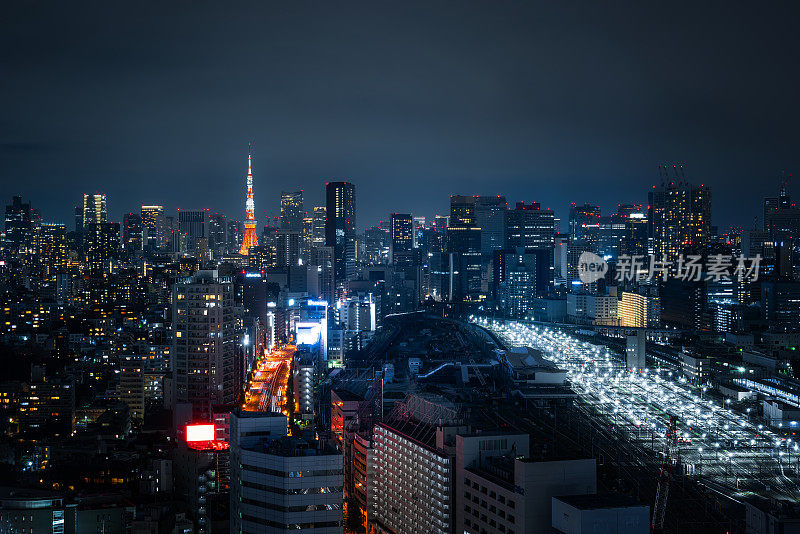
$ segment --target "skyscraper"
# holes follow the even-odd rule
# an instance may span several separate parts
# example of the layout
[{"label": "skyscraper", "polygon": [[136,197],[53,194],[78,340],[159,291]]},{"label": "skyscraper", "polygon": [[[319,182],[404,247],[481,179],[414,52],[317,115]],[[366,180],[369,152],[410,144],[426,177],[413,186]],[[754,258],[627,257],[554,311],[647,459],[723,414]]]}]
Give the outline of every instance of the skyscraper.
[{"label": "skyscraper", "polygon": [[194,415],[202,420],[209,420],[211,404],[228,404],[235,401],[235,322],[233,314],[234,300],[233,280],[228,277],[219,277],[217,271],[198,271],[195,275],[173,287],[173,348],[171,359],[175,403],[192,403]]},{"label": "skyscraper", "polygon": [[476,202],[477,196],[451,195],[450,200],[450,214],[448,227],[458,228],[471,227],[476,227],[475,212]]},{"label": "skyscraper", "polygon": [[42,274],[46,277],[54,276],[57,272],[62,272],[66,269],[68,256],[67,251],[67,234],[65,224],[47,223],[42,223],[38,239],[39,243],[37,248],[40,254],[41,270]]},{"label": "skyscraper", "polygon": [[326,245],[333,248],[334,256],[334,282],[337,291],[345,287],[347,281],[353,278],[356,268],[356,213],[355,190],[354,184],[347,182],[328,182],[326,186],[326,229],[325,233]]},{"label": "skyscraper", "polygon": [[167,247],[166,230],[166,224],[163,206],[151,205],[143,205],[141,208],[141,214],[143,234],[143,245],[149,250],[158,250]]},{"label": "skyscraper", "polygon": [[304,213],[303,190],[292,192],[282,192],[280,206],[280,226],[282,229],[301,230],[302,221],[304,217]]},{"label": "skyscraper", "polygon": [[178,210],[178,228],[181,238],[185,239],[185,250],[179,250],[182,252],[186,252],[200,256],[204,256],[204,251],[208,251],[208,231],[207,226],[208,210]]},{"label": "skyscraper", "polygon": [[413,216],[410,214],[402,214],[394,213],[391,217],[391,246],[393,255],[403,253],[410,252],[413,245]]},{"label": "skyscraper", "polygon": [[498,250],[503,248],[505,243],[505,213],[508,208],[506,198],[500,195],[495,196],[480,196],[476,199],[474,211],[475,225],[481,228],[481,253],[484,258],[490,258],[494,250]]},{"label": "skyscraper", "polygon": [[11,204],[6,206],[5,215],[5,240],[3,248],[7,258],[21,259],[32,255],[35,250],[36,219],[37,215],[29,202],[23,202],[21,196],[14,196]]},{"label": "skyscraper", "polygon": [[85,227],[83,241],[86,262],[90,270],[101,272],[104,271],[110,271],[110,265],[112,261],[118,257],[120,245],[120,224],[112,222],[96,223],[92,222]]},{"label": "skyscraper", "polygon": [[587,203],[581,206],[573,204],[570,206],[569,221],[569,233],[573,242],[582,241],[586,243],[593,251],[596,244],[601,214],[601,207]]},{"label": "skyscraper", "polygon": [[105,194],[84,194],[83,199],[82,222],[82,227],[86,227],[89,223],[103,223],[107,222],[107,203]]},{"label": "skyscraper", "polygon": [[710,244],[711,236],[711,195],[709,187],[691,185],[683,179],[683,170],[678,177],[676,168],[675,177],[671,178],[663,171],[661,188],[651,190],[649,194],[649,218],[655,254],[660,257],[665,256],[667,260],[673,262],[687,249],[701,250]]},{"label": "skyscraper", "polygon": [[253,192],[253,179],[252,168],[251,151],[249,145],[248,154],[248,171],[246,179],[247,188],[246,203],[246,219],[244,223],[245,231],[240,250],[240,254],[247,255],[251,246],[258,246],[258,241],[256,228],[257,224],[254,214],[255,210]]},{"label": "skyscraper", "polygon": [[141,213],[128,213],[123,216],[123,247],[126,253],[132,254],[143,249],[143,227]]},{"label": "skyscraper", "polygon": [[313,209],[312,246],[316,247],[325,245],[326,235],[326,206],[315,206]]}]

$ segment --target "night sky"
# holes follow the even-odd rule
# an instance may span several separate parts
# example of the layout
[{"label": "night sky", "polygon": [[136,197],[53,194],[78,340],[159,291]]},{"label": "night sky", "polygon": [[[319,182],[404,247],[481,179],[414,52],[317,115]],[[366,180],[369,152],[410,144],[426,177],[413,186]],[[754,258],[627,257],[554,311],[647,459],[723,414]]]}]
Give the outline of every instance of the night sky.
[{"label": "night sky", "polygon": [[[765,195],[775,195],[781,171],[800,173],[797,7],[772,4],[737,7],[728,2],[691,4],[640,2],[631,3],[493,2],[158,2],[144,7],[135,2],[4,2],[0,21],[0,173],[4,206],[13,194],[22,194],[42,210],[44,220],[72,224],[72,208],[84,192],[107,192],[111,219],[145,204],[164,204],[167,210],[204,207],[243,219],[247,142],[253,140],[257,219],[277,210],[280,190],[305,189],[307,208],[322,203],[324,181],[344,178],[357,184],[358,227],[370,226],[394,211],[428,216],[447,213],[449,194],[505,194],[509,201],[539,201],[565,220],[569,202],[598,202],[607,213],[619,202],[646,202],[647,189],[656,182],[659,163],[684,163],[688,180],[712,186],[714,225],[751,227]],[[800,200],[800,185],[789,187]]]}]

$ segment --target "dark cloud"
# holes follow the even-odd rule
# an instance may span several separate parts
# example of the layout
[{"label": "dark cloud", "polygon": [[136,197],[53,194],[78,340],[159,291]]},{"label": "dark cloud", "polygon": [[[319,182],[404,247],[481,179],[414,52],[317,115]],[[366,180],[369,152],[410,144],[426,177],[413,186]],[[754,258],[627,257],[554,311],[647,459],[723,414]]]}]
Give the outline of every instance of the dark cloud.
[{"label": "dark cloud", "polygon": [[322,202],[324,181],[345,176],[357,184],[360,227],[374,222],[395,210],[430,215],[446,212],[449,193],[503,193],[513,200],[538,200],[565,216],[568,202],[596,201],[608,209],[620,202],[644,201],[659,163],[683,162],[690,180],[713,187],[715,224],[749,226],[763,196],[774,193],[780,171],[798,168],[798,140],[796,8],[794,4],[679,3],[461,2],[233,2],[71,3],[27,1],[6,5],[0,26],[0,178],[3,190],[31,197],[47,219],[69,221],[73,203],[86,191],[106,191],[114,218],[144,203],[162,203],[169,207],[206,207],[242,217],[247,140],[255,140],[256,203],[259,215],[276,211],[280,189],[304,188],[310,205]]}]

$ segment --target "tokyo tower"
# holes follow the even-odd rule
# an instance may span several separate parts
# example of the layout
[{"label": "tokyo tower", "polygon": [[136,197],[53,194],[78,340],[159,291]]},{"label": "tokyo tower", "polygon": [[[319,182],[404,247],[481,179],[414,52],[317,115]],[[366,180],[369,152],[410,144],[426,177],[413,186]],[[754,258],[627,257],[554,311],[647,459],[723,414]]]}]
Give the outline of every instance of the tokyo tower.
[{"label": "tokyo tower", "polygon": [[257,223],[254,215],[253,180],[251,158],[251,147],[249,142],[248,147],[248,171],[246,181],[247,188],[246,201],[246,219],[244,222],[245,231],[240,251],[240,255],[248,255],[250,247],[258,246],[258,242],[256,230]]}]

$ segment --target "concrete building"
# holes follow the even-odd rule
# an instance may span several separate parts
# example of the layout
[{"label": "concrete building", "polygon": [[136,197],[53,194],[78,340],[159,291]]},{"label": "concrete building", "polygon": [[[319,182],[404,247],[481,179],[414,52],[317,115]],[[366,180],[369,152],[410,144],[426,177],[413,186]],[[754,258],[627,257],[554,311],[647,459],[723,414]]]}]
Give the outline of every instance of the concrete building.
[{"label": "concrete building", "polygon": [[369,515],[372,519],[370,526],[380,533],[423,532],[433,534],[449,534],[453,532],[454,512],[454,459],[452,454],[444,450],[444,431],[426,424],[409,421],[405,423],[380,423],[375,427],[374,440],[375,459]]},{"label": "concrete building", "polygon": [[711,359],[694,354],[683,352],[682,357],[681,368],[684,375],[692,382],[698,384],[705,382],[709,378],[711,370]]},{"label": "concrete building", "polygon": [[616,494],[608,495],[579,495],[555,497],[552,500],[552,523],[553,531],[564,534],[648,534],[650,530],[650,510],[649,506],[639,504],[632,498]]},{"label": "concrete building", "polygon": [[511,455],[485,456],[480,466],[466,469],[462,480],[463,490],[459,495],[459,511],[463,513],[463,527],[457,531],[472,534],[491,532],[522,534],[549,533],[553,524],[552,507],[552,497],[568,495],[591,495],[597,492],[596,459],[538,461],[524,458],[516,458]]},{"label": "concrete building", "polygon": [[257,412],[238,412],[231,415],[231,458],[232,472],[230,533],[275,533],[293,531],[320,534],[342,533],[342,454],[322,442],[286,435],[287,419],[281,414]]},{"label": "concrete building", "polygon": [[232,404],[235,400],[235,346],[237,342],[233,312],[234,302],[233,282],[231,278],[218,276],[216,271],[198,271],[195,275],[173,287],[173,348],[171,357],[173,393],[172,398],[175,403],[192,403],[194,415],[202,420],[210,420],[210,404]]}]

